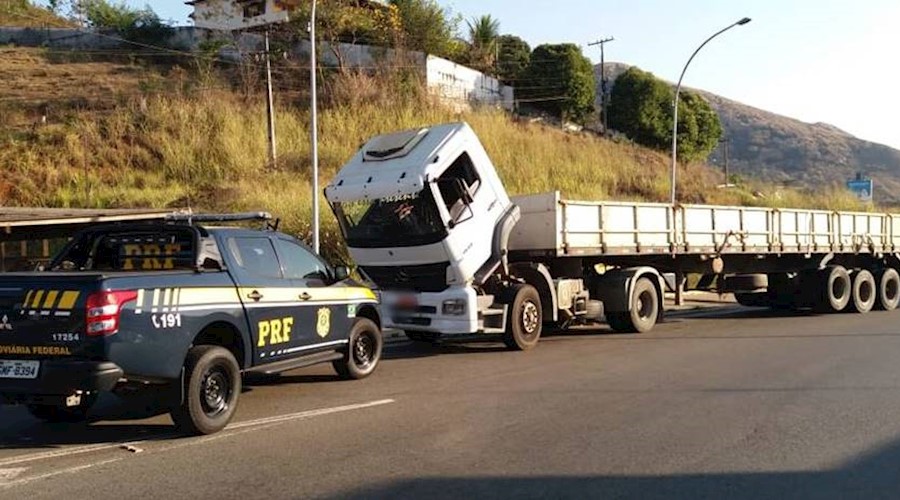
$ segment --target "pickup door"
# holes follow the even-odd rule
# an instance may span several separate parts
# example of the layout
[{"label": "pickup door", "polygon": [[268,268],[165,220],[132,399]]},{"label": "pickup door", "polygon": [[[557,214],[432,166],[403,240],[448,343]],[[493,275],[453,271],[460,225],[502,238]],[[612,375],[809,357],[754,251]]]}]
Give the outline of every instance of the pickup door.
[{"label": "pickup door", "polygon": [[326,350],[336,350],[348,342],[348,333],[355,314],[355,303],[360,302],[359,297],[352,297],[354,290],[338,285],[328,286],[330,275],[329,266],[292,238],[278,234],[220,234],[220,247],[229,263],[229,268],[237,284],[240,297],[245,307],[252,336],[255,365],[278,361]]}]

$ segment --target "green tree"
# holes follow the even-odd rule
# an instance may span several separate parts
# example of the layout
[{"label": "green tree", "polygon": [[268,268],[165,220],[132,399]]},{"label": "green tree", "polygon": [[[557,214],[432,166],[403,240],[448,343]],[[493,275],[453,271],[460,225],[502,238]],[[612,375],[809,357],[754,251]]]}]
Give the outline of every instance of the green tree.
[{"label": "green tree", "polygon": [[[671,147],[674,91],[671,85],[649,73],[632,66],[616,80],[610,99],[609,122],[612,129],[622,132],[637,143],[660,150],[665,150]],[[721,125],[717,114],[702,97],[694,93],[683,91],[679,101],[679,158],[688,161],[706,158],[716,146],[722,133]]]},{"label": "green tree", "polygon": [[530,63],[532,50],[528,43],[519,37],[509,34],[498,37],[497,41],[499,56],[497,63],[497,70],[498,76],[506,85],[518,85],[520,80],[524,77]]},{"label": "green tree", "polygon": [[72,15],[85,21],[87,25],[95,28],[112,29],[119,31],[124,38],[137,42],[163,44],[172,29],[164,24],[157,14],[148,5],[142,9],[132,8],[123,2],[113,3],[106,0],[81,0],[72,4]]},{"label": "green tree", "polygon": [[497,57],[498,42],[500,26],[499,20],[495,19],[490,15],[484,15],[479,17],[473,18],[467,22],[469,34],[469,62],[472,67],[486,73],[493,73],[494,68]]},{"label": "green tree", "polygon": [[594,112],[594,103],[596,96],[596,88],[593,67],[577,45],[571,44],[540,45],[533,51],[523,85],[519,94],[523,100],[537,108],[560,117],[565,121],[571,121],[582,124],[586,123]]},{"label": "green tree", "polygon": [[460,18],[452,16],[449,10],[443,8],[434,0],[390,0],[390,4],[396,8],[402,24],[403,38],[403,43],[407,49],[416,50],[440,57],[451,58],[458,57],[458,45],[455,40]]}]

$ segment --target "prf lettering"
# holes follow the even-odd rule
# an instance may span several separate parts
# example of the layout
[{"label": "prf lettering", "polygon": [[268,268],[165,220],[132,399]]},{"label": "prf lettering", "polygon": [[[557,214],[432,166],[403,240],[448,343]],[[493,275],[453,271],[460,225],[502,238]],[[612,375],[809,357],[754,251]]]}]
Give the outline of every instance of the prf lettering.
[{"label": "prf lettering", "polygon": [[181,245],[177,244],[158,245],[156,244],[131,244],[123,246],[126,258],[123,264],[123,270],[135,270],[135,257],[142,261],[141,270],[169,270],[174,269],[174,260],[173,256],[179,253],[182,249]]},{"label": "prf lettering", "polygon": [[262,321],[258,322],[258,347],[261,348],[268,346],[282,344],[290,342],[290,337],[294,320],[292,316],[278,319]]}]

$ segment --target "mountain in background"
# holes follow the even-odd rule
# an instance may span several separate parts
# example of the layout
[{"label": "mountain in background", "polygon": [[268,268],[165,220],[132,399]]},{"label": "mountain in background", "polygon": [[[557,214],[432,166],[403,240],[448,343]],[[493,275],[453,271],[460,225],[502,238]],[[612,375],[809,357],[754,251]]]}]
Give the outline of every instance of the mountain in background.
[{"label": "mountain in background", "polygon": [[[860,174],[875,180],[875,202],[881,205],[900,205],[900,151],[887,146],[860,139],[830,124],[820,123],[811,124],[756,108],[704,91],[698,91],[718,113],[724,130],[723,138],[729,141],[729,171],[733,174],[809,189],[823,188],[838,183],[842,184]],[[606,71],[611,87],[617,77],[631,66],[619,63],[606,63]],[[709,162],[721,166],[724,161],[724,149],[721,145],[710,155]],[[600,68],[597,64],[595,71],[598,88],[598,100],[600,93]]]}]

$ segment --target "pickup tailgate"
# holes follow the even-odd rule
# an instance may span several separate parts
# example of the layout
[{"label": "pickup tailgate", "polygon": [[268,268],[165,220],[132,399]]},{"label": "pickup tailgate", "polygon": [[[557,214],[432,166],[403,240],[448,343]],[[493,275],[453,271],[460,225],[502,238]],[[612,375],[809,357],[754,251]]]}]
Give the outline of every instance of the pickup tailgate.
[{"label": "pickup tailgate", "polygon": [[0,378],[28,377],[27,369],[14,367],[23,365],[10,360],[69,357],[86,358],[102,356],[103,350],[102,339],[85,336],[85,305],[89,295],[100,288],[103,277],[98,273],[12,273],[0,275],[0,360],[5,360],[0,366]]}]

